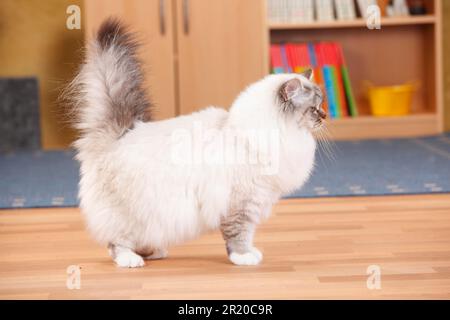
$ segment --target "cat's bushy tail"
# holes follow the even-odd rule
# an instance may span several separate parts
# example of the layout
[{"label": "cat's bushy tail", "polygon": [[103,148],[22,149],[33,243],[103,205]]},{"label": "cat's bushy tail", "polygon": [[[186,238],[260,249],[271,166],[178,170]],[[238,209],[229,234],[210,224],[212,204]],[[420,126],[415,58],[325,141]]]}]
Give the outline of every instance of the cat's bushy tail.
[{"label": "cat's bushy tail", "polygon": [[72,93],[72,98],[74,109],[75,126],[82,134],[75,144],[79,152],[87,152],[93,155],[101,153],[130,129],[132,129],[135,121],[150,121],[150,103],[143,87],[144,79],[141,64],[137,57],[138,43],[132,33],[117,19],[109,18],[100,27],[95,38],[89,45],[86,59],[80,71],[71,84],[68,91]]}]

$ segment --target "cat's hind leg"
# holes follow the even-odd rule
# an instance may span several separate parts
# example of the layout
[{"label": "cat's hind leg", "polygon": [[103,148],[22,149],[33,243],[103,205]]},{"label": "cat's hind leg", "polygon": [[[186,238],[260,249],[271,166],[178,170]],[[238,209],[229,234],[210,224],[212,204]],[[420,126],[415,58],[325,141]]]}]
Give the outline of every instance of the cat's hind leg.
[{"label": "cat's hind leg", "polygon": [[154,260],[163,259],[167,257],[168,255],[168,251],[165,249],[154,249],[150,251],[141,256],[143,256],[145,260]]},{"label": "cat's hind leg", "polygon": [[108,247],[111,256],[115,262],[119,267],[132,268],[141,267],[145,265],[143,258],[131,249],[127,247],[115,244],[110,244]]}]

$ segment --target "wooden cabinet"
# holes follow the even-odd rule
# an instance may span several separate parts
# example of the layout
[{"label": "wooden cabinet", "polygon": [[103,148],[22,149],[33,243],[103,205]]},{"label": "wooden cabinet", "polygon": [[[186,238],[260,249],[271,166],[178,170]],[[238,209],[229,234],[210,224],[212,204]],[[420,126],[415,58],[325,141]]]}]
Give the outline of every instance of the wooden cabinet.
[{"label": "wooden cabinet", "polygon": [[89,39],[104,19],[112,15],[119,17],[131,26],[132,30],[137,31],[144,44],[141,56],[145,66],[148,70],[146,73],[151,95],[156,106],[155,114],[157,119],[167,118],[180,114],[185,114],[212,105],[228,107],[239,92],[249,84],[267,74],[268,35],[266,25],[264,0],[90,0],[85,1],[85,23],[86,35]]},{"label": "wooden cabinet", "polygon": [[239,92],[252,82],[266,75],[268,58],[262,53],[267,52],[267,42],[268,34],[266,30],[264,4],[259,0],[176,0],[176,14],[178,42],[179,98],[180,113],[184,114],[209,105],[228,107]]}]

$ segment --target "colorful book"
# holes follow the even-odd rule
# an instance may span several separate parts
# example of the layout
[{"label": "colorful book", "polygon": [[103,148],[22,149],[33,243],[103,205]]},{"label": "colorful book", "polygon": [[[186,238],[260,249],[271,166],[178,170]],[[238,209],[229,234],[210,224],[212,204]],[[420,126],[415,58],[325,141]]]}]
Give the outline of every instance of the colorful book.
[{"label": "colorful book", "polygon": [[295,44],[290,43],[285,45],[286,50],[288,58],[289,65],[291,70],[292,70],[295,72],[296,69],[299,65],[299,61],[298,56],[295,49]]},{"label": "colorful book", "polygon": [[314,44],[312,43],[308,43],[308,52],[310,59],[310,63],[312,68],[316,68],[317,66],[317,61],[314,50]]},{"label": "colorful book", "polygon": [[339,115],[345,117],[349,115],[348,108],[346,100],[346,95],[345,93],[343,79],[341,71],[341,64],[339,60],[338,54],[337,47],[336,43],[327,43],[327,50],[330,57],[330,61],[335,68],[336,80],[336,85],[337,95],[339,103]]},{"label": "colorful book", "polygon": [[339,63],[341,67],[341,71],[347,102],[349,113],[352,117],[354,117],[358,116],[358,111],[353,92],[352,88],[348,69],[345,60],[342,48],[343,47],[338,44],[336,44],[336,49],[338,53],[338,55]]},{"label": "colorful book", "polygon": [[333,81],[332,67],[328,66],[323,66],[322,70],[323,70],[324,79],[325,87],[327,95],[328,103],[329,107],[329,111],[331,118],[337,118],[336,109],[337,111],[337,103],[335,93]]},{"label": "colorful book", "polygon": [[337,74],[336,70],[337,70],[335,66],[331,64],[327,66],[330,68],[332,80],[332,88],[334,92],[335,106],[335,117],[340,119],[343,115],[341,101],[342,103],[342,98],[339,91],[338,80]]},{"label": "colorful book", "polygon": [[299,60],[299,66],[298,70],[295,71],[299,73],[300,73],[311,67],[311,61],[310,61],[308,45],[306,44],[298,44],[297,47],[299,54],[300,59]]},{"label": "colorful book", "polygon": [[325,97],[323,104],[323,109],[329,114],[331,118],[337,118],[351,116],[357,116],[358,112],[353,93],[350,80],[349,71],[346,65],[342,49],[339,43],[331,42],[321,42],[317,43],[296,43],[272,44],[270,48],[271,60],[271,68],[273,73],[278,73],[295,72],[300,73],[309,68],[314,69],[314,76],[313,80],[324,89]]},{"label": "colorful book", "polygon": [[284,45],[280,45],[281,57],[283,68],[286,72],[291,73],[292,71],[291,66],[290,68],[287,54],[286,49]]},{"label": "colorful book", "polygon": [[281,52],[280,45],[276,44],[272,44],[270,48],[271,63],[272,73],[284,73],[283,65],[281,56]]}]

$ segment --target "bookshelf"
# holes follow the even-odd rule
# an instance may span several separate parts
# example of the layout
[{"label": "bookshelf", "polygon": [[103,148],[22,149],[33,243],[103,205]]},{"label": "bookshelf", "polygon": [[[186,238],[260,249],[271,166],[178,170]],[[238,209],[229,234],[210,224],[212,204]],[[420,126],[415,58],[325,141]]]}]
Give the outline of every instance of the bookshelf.
[{"label": "bookshelf", "polygon": [[[295,30],[306,29],[341,28],[351,28],[366,27],[366,22],[364,19],[358,18],[359,19],[328,22],[297,23],[268,23],[269,30],[287,30],[291,29]],[[381,23],[383,27],[390,26],[412,25],[429,24],[436,24],[436,15],[425,15],[423,16],[400,17],[384,18],[381,19]]]},{"label": "bookshelf", "polygon": [[[381,30],[367,30],[365,20],[359,18],[354,20],[326,22],[298,23],[267,23],[268,44],[289,42],[334,41],[340,42],[344,51],[360,116],[352,118],[330,119],[327,124],[334,139],[350,139],[404,137],[439,133],[443,131],[443,85],[441,0],[427,0],[427,15],[403,17],[381,17]],[[420,81],[420,87],[414,96],[411,114],[399,117],[371,117],[369,104],[365,96],[364,81],[369,80],[376,85],[394,85],[416,80]],[[266,72],[270,71],[269,64]]]}]

